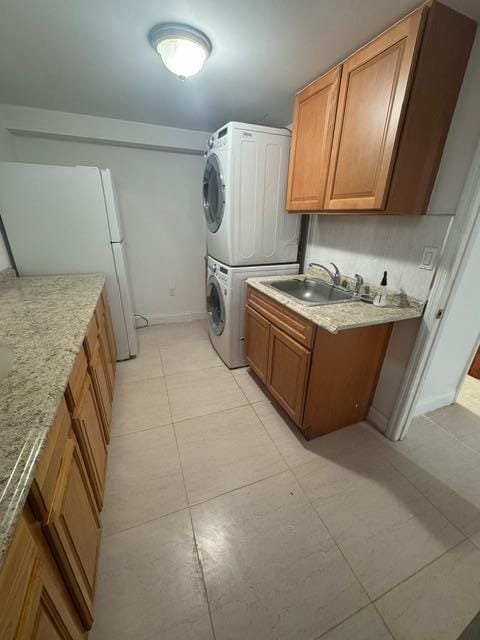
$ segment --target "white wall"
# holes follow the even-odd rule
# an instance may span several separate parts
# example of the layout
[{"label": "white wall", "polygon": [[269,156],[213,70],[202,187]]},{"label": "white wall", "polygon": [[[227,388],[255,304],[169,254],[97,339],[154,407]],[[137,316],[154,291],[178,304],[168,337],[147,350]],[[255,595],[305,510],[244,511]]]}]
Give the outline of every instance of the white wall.
[{"label": "white wall", "polygon": [[[3,127],[3,119],[0,118],[0,161],[10,160],[14,160],[14,153],[13,136]],[[10,267],[10,263],[2,236],[0,235],[0,271]]]},{"label": "white wall", "polygon": [[[120,199],[124,223],[126,245],[131,275],[135,312],[147,316],[151,322],[186,319],[203,316],[205,311],[204,257],[205,249],[203,215],[201,205],[201,192],[203,161],[202,156],[137,148],[26,136],[14,136],[16,157],[19,161],[53,164],[77,164],[107,167],[112,170]],[[177,289],[174,297],[169,295],[169,288]]]},{"label": "white wall", "polygon": [[417,415],[431,411],[452,403],[455,399],[480,342],[480,299],[478,295],[478,286],[480,270],[480,224],[477,220],[470,235],[458,238],[458,231],[467,227],[466,217],[471,215],[478,216],[480,204],[480,140],[479,138],[477,154],[472,164],[472,170],[455,221],[455,227],[452,231],[452,247],[456,247],[457,240],[466,243],[466,250],[461,255],[456,248],[457,257],[462,256],[459,272],[455,274],[455,282],[446,302],[444,315],[440,322],[415,410]]},{"label": "white wall", "polygon": [[319,217],[311,216],[309,236],[306,254],[307,263],[313,261],[325,264],[335,262],[345,275],[361,274],[367,282],[379,285],[384,271],[388,270],[388,285],[390,289],[406,293],[421,300],[427,300],[433,272],[419,268],[424,247],[429,246],[440,249],[452,216],[393,217],[373,216]]}]

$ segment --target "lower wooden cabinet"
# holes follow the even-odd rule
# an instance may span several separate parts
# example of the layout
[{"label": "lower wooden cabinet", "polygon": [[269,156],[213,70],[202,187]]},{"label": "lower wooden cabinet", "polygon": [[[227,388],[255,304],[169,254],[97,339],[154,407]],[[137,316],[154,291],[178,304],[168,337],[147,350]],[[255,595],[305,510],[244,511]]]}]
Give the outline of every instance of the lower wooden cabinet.
[{"label": "lower wooden cabinet", "polygon": [[363,420],[368,415],[392,329],[392,324],[377,325],[344,331],[334,334],[315,326],[309,321],[257,291],[249,288],[247,295],[246,318],[246,359],[251,368],[264,384],[273,397],[302,431],[306,438],[310,439]]},{"label": "lower wooden cabinet", "polygon": [[268,367],[267,388],[274,397],[294,421],[299,425],[302,420],[305,395],[310,366],[311,352],[273,325],[270,330]]},{"label": "lower wooden cabinet", "polygon": [[306,437],[315,437],[358,422],[366,419],[372,402],[392,329],[392,324],[382,324],[344,331],[333,334],[318,327],[312,357],[312,362],[302,425],[302,429]]},{"label": "lower wooden cabinet", "polygon": [[80,397],[73,413],[73,426],[89,476],[98,509],[102,510],[107,461],[107,446],[103,427],[101,414],[91,379],[87,372]]},{"label": "lower wooden cabinet", "polygon": [[98,339],[89,364],[89,369],[98,403],[102,417],[102,423],[106,440],[109,442],[110,438],[111,424],[112,398],[109,380],[100,341]]},{"label": "lower wooden cabinet", "polygon": [[87,634],[79,618],[71,600],[70,595],[64,583],[40,529],[40,525],[36,521],[27,506],[20,518],[14,538],[7,553],[0,576],[0,627],[2,640],[86,640]]},{"label": "lower wooden cabinet", "polygon": [[101,525],[98,511],[88,476],[76,438],[73,433],[67,442],[52,507],[44,527],[45,533],[79,611],[80,616],[86,628],[90,628],[93,622],[95,586],[101,535]]},{"label": "lower wooden cabinet", "polygon": [[270,322],[249,306],[246,307],[246,359],[250,366],[261,380],[266,384],[268,372],[268,362]]},{"label": "lower wooden cabinet", "polygon": [[100,298],[84,338],[84,346],[77,355],[67,386],[42,451],[28,498],[0,572],[0,640],[86,640],[94,618],[94,601],[101,535],[100,511],[103,504],[107,459],[107,436],[109,432],[113,394],[114,372],[105,317],[109,311],[104,299]]}]

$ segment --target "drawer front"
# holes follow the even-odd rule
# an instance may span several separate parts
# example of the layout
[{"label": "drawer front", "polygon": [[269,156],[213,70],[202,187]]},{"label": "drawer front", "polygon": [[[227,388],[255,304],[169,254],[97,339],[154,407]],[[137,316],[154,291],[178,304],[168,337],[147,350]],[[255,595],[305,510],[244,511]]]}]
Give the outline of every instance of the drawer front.
[{"label": "drawer front", "polygon": [[71,418],[65,400],[62,399],[54,423],[51,427],[45,447],[38,464],[37,470],[30,494],[29,499],[33,510],[42,521],[51,508],[64,453],[65,447],[71,428]]},{"label": "drawer front", "polygon": [[78,402],[81,392],[88,365],[86,355],[83,347],[78,354],[72,369],[65,393],[65,397],[67,402],[68,407],[72,413],[75,407]]},{"label": "drawer front", "polygon": [[254,310],[258,312],[279,328],[285,333],[307,348],[311,348],[313,344],[315,332],[315,326],[310,322],[284,306],[258,291],[248,286],[247,302]]}]

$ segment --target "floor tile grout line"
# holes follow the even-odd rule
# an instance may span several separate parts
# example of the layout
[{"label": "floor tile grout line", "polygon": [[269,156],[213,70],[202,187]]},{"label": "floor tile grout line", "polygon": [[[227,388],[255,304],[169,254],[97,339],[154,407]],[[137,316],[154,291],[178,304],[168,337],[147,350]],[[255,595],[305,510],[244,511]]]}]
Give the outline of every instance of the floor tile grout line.
[{"label": "floor tile grout line", "polygon": [[385,625],[394,640],[399,640],[397,635],[394,632],[390,626],[387,621],[381,613],[375,601],[372,602],[372,603],[375,610]]},{"label": "floor tile grout line", "polygon": [[204,414],[196,415],[184,418],[177,420],[173,419],[172,422],[173,425],[179,425],[189,420],[193,420],[210,416],[230,411],[233,411],[237,409],[244,408],[251,405],[248,400],[244,403],[236,406],[209,412]]},{"label": "floor tile grout line", "polygon": [[269,475],[239,486],[229,490],[216,495],[197,502],[191,503],[189,501],[189,507],[194,508],[230,494],[245,488],[251,487],[259,483],[273,478],[283,474],[290,470],[287,468]]},{"label": "floor tile grout line", "polygon": [[432,418],[425,414],[421,415],[432,424],[440,429],[455,441],[461,444],[464,448],[473,453],[478,457],[480,457],[480,452],[476,450],[471,447],[449,430],[444,427],[438,423]]},{"label": "floor tile grout line", "polygon": [[384,592],[371,601],[374,604],[403,584],[417,575],[429,567],[449,553],[461,545],[468,541],[468,539],[464,539],[459,541],[444,551],[439,555],[431,560],[426,564],[417,570],[409,576],[405,578],[395,585],[391,587]]},{"label": "floor tile grout line", "polygon": [[[199,552],[193,520],[191,511],[190,502],[187,489],[184,470],[174,421],[172,423],[172,427],[176,445],[177,453],[183,484],[192,533],[194,546],[202,581],[204,595],[207,606],[213,640],[216,640],[216,636],[211,608],[204,571]],[[166,390],[170,413],[172,417],[172,410],[169,392],[166,384]]]},{"label": "floor tile grout line", "polygon": [[122,433],[114,434],[112,432],[110,442],[118,438],[131,437],[137,434],[156,429],[161,429],[171,427],[173,427],[173,421],[160,425],[155,425],[147,427],[143,427],[131,432]]},{"label": "floor tile grout line", "polygon": [[[409,478],[389,460],[385,460],[386,463],[400,473],[409,483],[460,535],[464,538],[446,550],[434,559],[400,582],[389,589],[384,593],[387,593],[403,582],[422,570],[430,564],[444,555],[469,538],[438,509]],[[335,538],[321,516],[320,515],[299,481],[295,469],[300,465],[291,466],[283,455],[280,449],[266,428],[261,418],[255,410],[258,417],[286,464],[295,477],[305,496],[321,521],[334,541],[337,547],[360,584],[372,604],[375,602],[368,593],[348,560],[339,546]]]},{"label": "floor tile grout line", "polygon": [[204,594],[207,606],[213,639],[216,640],[216,636],[213,618],[204,571],[203,566],[198,548],[198,545],[196,536],[188,493],[186,484],[184,471],[175,427],[173,424],[173,429],[180,469],[182,477],[189,516],[192,533],[196,556],[197,558],[202,580]]},{"label": "floor tile grout line", "polygon": [[358,610],[351,614],[347,617],[341,622],[333,627],[324,631],[320,636],[316,636],[313,640],[321,640],[325,638],[329,634],[336,629],[354,617],[361,612],[370,607],[375,603],[371,602],[362,607]]},{"label": "floor tile grout line", "polygon": [[386,462],[400,474],[430,505],[462,536],[463,536],[464,540],[468,538],[460,528],[453,522],[450,519],[438,506],[433,503],[430,499],[408,476],[400,467],[396,466],[394,461],[388,460]]},{"label": "floor tile grout line", "polygon": [[313,503],[301,484],[294,470],[291,467],[291,471],[294,476],[297,483],[306,499],[311,506],[314,512],[317,516],[327,531],[331,538],[341,555],[344,559],[361,588],[367,597],[370,603],[373,603],[373,601],[365,587],[356,572],[351,565],[349,561],[332,533],[322,517],[320,515]]},{"label": "floor tile grout line", "polygon": [[114,531],[110,533],[104,534],[102,532],[102,543],[103,545],[103,540],[108,539],[116,535],[122,534],[128,532],[132,530],[152,523],[163,519],[189,509],[188,503],[184,507],[170,511],[164,514],[134,524],[125,528]]},{"label": "floor tile grout line", "polygon": [[255,410],[255,412],[263,427],[269,436],[277,450],[287,466],[288,469],[295,479],[296,482],[305,498],[312,508],[317,517],[323,525],[343,558],[347,564],[363,592],[364,592],[370,603],[373,603],[369,595],[361,581],[335,539],[330,530],[316,509],[311,500],[303,488],[293,468],[289,465],[282,452],[266,428],[262,420]]}]

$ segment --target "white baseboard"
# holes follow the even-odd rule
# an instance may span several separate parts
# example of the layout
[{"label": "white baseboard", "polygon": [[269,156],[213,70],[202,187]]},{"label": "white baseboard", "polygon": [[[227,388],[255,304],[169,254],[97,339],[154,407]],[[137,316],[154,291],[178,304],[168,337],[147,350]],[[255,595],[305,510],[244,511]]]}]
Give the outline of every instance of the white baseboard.
[{"label": "white baseboard", "polygon": [[386,432],[389,422],[389,418],[377,409],[371,405],[369,412],[367,420],[371,424],[381,432],[384,433]]},{"label": "white baseboard", "polygon": [[[142,314],[148,319],[149,325],[157,325],[171,323],[190,322],[196,320],[203,320],[207,318],[207,312],[186,312],[184,313],[148,314]],[[142,322],[141,317],[138,322]]]},{"label": "white baseboard", "polygon": [[415,408],[414,414],[415,416],[422,415],[451,404],[455,401],[456,391],[452,389],[451,391],[434,396],[420,399]]}]

